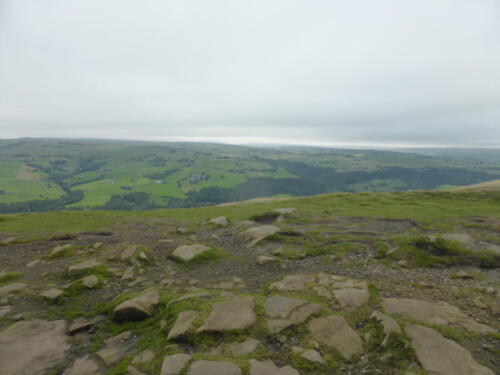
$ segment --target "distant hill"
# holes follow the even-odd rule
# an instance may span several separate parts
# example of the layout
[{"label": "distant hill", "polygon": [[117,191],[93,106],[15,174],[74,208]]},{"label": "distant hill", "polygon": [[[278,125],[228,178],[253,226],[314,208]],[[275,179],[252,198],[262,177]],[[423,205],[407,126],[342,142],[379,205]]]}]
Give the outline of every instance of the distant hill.
[{"label": "distant hill", "polygon": [[467,186],[460,187],[454,190],[459,190],[480,191],[500,191],[500,178],[499,180],[495,180]]},{"label": "distant hill", "polygon": [[166,207],[171,208],[211,205],[262,197],[285,196],[303,196],[335,192],[379,192],[440,189],[476,184],[500,178],[500,150],[430,150],[408,152],[372,150],[336,149],[309,147],[250,147],[218,144],[123,141],[75,139],[17,139],[13,140],[0,140],[0,212],[23,212],[77,209],[135,210]]}]

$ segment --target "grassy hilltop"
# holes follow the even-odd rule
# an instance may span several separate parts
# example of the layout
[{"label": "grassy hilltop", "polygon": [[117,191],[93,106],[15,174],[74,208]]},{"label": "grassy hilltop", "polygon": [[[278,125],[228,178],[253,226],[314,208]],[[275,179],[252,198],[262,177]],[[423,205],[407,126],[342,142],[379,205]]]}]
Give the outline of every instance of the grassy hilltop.
[{"label": "grassy hilltop", "polygon": [[114,210],[135,210],[166,207],[190,207],[236,201],[265,196],[304,196],[338,191],[349,192],[374,191],[400,191],[420,189],[440,189],[474,184],[496,179],[500,176],[500,151],[470,153],[460,150],[451,151],[425,150],[420,153],[292,147],[262,148],[211,144],[41,139],[20,139],[16,140],[0,140],[0,212],[23,212],[91,208]]}]

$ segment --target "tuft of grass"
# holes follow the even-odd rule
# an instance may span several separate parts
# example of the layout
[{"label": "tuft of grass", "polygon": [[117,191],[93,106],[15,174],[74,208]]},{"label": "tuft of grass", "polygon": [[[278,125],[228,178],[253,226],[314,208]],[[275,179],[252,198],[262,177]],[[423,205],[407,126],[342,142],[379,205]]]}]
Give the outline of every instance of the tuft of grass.
[{"label": "tuft of grass", "polygon": [[20,278],[21,276],[22,275],[18,272],[9,272],[5,273],[0,273],[0,285],[16,280]]}]

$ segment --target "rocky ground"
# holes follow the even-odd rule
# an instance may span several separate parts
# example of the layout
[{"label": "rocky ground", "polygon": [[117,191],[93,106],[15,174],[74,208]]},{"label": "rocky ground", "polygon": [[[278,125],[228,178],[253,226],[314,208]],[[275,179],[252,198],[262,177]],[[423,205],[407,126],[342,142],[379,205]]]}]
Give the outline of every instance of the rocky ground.
[{"label": "rocky ground", "polygon": [[28,234],[18,237],[3,234],[0,250],[0,375],[64,374],[69,375],[117,374],[208,375],[381,374],[487,375],[500,373],[500,322],[499,285],[500,221],[490,217],[470,217],[449,233],[440,233],[411,220],[377,219],[361,217],[337,217],[313,219],[292,208],[282,208],[238,222],[230,222],[224,217],[189,225],[162,218],[148,219],[117,225],[110,230],[58,235]]}]

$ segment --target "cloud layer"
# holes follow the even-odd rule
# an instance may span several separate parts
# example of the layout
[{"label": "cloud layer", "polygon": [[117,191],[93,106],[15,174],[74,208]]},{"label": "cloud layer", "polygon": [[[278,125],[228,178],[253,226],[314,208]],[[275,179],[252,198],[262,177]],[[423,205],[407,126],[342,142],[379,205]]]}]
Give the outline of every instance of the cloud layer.
[{"label": "cloud layer", "polygon": [[500,5],[497,0],[337,0],[252,0],[184,0],[74,0],[0,0],[0,138],[30,136],[82,137],[249,142],[335,144],[432,145],[500,147]]}]

